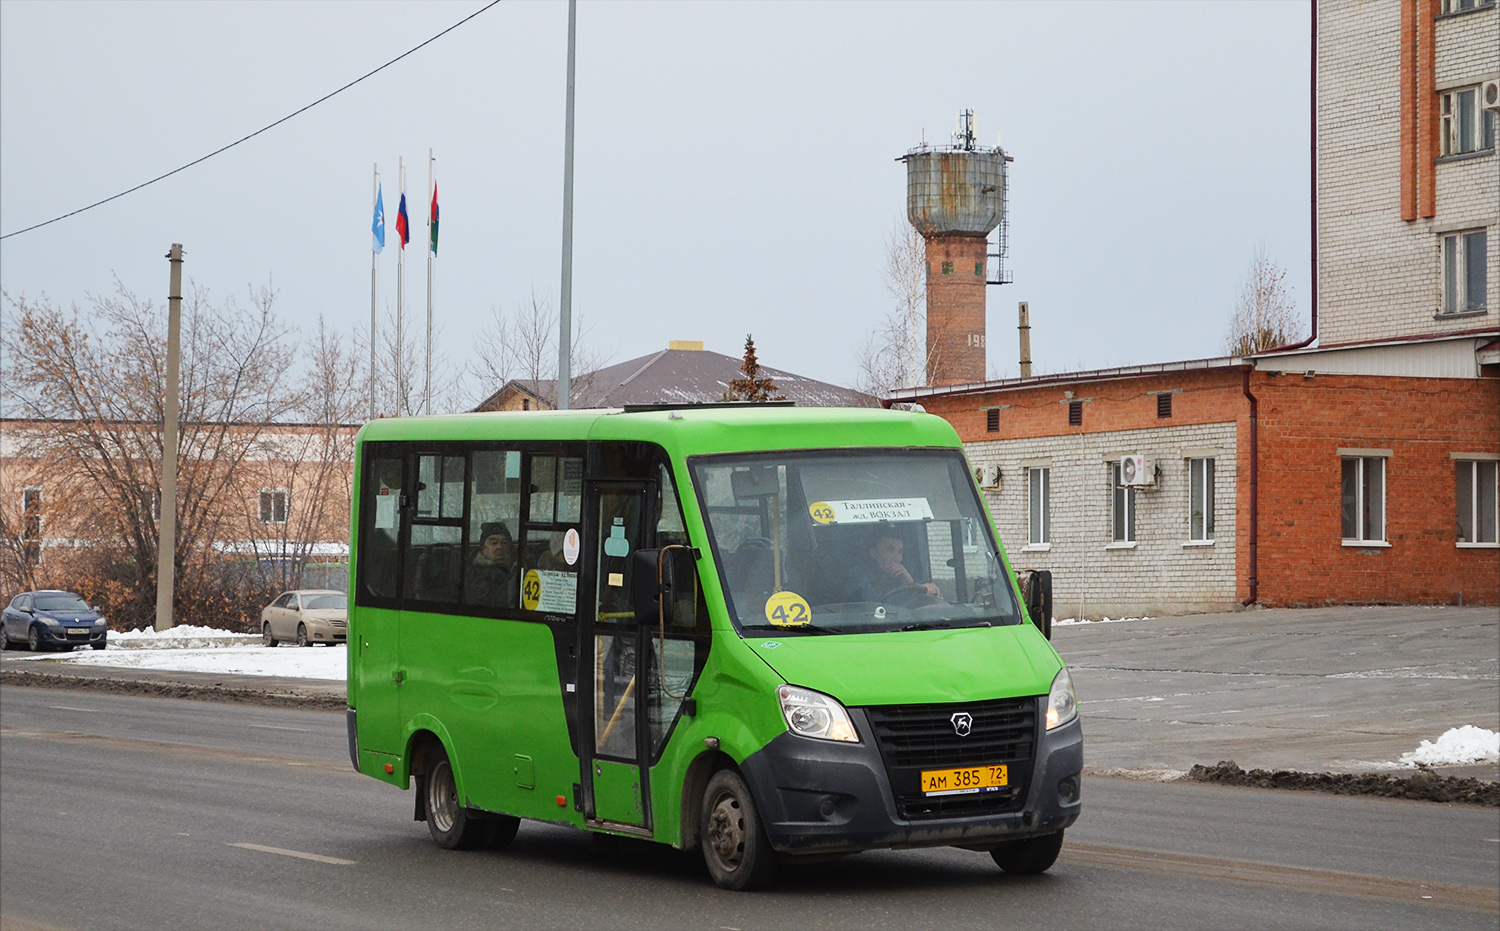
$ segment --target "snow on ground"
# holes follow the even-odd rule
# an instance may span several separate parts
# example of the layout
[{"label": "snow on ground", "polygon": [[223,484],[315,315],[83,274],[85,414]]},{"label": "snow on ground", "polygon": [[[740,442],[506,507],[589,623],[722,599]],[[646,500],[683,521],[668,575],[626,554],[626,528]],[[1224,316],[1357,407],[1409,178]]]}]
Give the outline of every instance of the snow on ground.
[{"label": "snow on ground", "polygon": [[1142,620],[1150,620],[1150,616],[1138,617],[1128,617],[1110,618],[1106,616],[1097,621],[1086,618],[1081,619],[1075,618],[1053,619],[1053,627],[1102,623],[1115,623]]},{"label": "snow on ground", "polygon": [[1420,765],[1456,765],[1500,761],[1500,733],[1472,725],[1465,725],[1447,731],[1434,742],[1422,740],[1416,750],[1402,754],[1401,763],[1409,767]]},{"label": "snow on ground", "polygon": [[293,646],[270,648],[256,643],[227,646],[162,649],[110,649],[77,653],[59,659],[64,664],[122,667],[169,671],[340,680],[346,680],[347,652],[345,645],[300,648]]},{"label": "snow on ground", "polygon": [[205,627],[183,626],[160,632],[149,629],[109,633],[107,650],[99,651],[85,649],[67,653],[27,654],[23,658],[57,665],[104,666],[181,672],[345,680],[347,672],[347,650],[344,645],[307,647],[285,646],[266,648],[257,635],[236,633]]}]

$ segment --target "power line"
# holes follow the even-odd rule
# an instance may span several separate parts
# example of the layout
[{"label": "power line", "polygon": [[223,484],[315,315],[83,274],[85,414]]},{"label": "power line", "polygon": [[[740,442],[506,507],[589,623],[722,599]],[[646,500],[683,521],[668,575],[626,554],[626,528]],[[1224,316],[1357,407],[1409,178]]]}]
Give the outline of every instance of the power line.
[{"label": "power line", "polygon": [[87,211],[127,195],[179,173],[245,142],[305,112],[371,77],[407,57],[497,5],[502,0],[492,0],[485,6],[425,41],[358,78],[270,124],[216,150],[164,174],[97,202],[35,225],[1,235],[0,240],[23,234]]}]

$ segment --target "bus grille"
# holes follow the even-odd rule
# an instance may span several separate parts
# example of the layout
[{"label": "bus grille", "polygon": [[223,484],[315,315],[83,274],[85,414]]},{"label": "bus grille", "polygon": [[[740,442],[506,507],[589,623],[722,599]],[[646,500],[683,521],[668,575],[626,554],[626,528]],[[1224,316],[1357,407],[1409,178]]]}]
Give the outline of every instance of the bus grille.
[{"label": "bus grille", "polygon": [[[1026,797],[1037,740],[1038,698],[1029,697],[981,702],[925,705],[876,706],[865,709],[883,758],[901,816],[909,820],[990,815],[1018,810]],[[921,770],[1000,764],[1008,765],[1010,786],[1002,790],[960,795],[924,796],[920,790]],[[954,715],[968,714],[972,719],[967,736],[959,734],[954,723]]]}]

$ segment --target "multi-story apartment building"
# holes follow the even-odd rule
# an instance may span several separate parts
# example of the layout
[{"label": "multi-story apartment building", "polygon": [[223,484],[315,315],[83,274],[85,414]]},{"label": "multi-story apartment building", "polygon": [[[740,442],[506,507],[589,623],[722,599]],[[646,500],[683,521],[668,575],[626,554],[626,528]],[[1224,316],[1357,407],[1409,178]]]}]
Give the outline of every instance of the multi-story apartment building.
[{"label": "multi-story apartment building", "polygon": [[1172,613],[1259,604],[1500,602],[1500,154],[1500,13],[1495,0],[1315,0],[1314,336],[1306,344],[1245,358],[1209,359],[897,392],[892,400],[915,402],[949,419],[961,433],[1016,567],[1052,569],[1058,614]]}]

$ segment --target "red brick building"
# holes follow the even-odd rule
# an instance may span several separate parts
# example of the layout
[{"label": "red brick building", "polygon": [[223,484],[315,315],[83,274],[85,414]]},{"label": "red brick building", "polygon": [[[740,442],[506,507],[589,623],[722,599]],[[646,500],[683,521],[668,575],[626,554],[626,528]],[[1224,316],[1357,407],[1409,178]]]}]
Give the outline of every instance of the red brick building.
[{"label": "red brick building", "polygon": [[[1296,370],[1265,356],[1255,359],[1211,359],[897,393],[952,422],[965,443],[1015,566],[1052,570],[1059,616],[1181,613],[1232,608],[1235,604],[1300,605],[1339,603],[1500,603],[1500,548],[1495,539],[1495,496],[1472,494],[1477,481],[1494,485],[1500,442],[1500,367],[1491,361],[1470,377],[1399,377],[1321,372],[1303,355]],[[1142,456],[1147,473],[1134,485],[1119,473],[1123,459]],[[1488,341],[1468,340],[1472,359],[1496,353]]]}]

